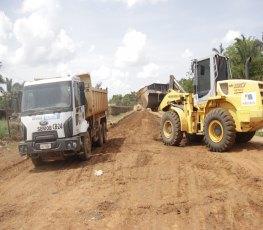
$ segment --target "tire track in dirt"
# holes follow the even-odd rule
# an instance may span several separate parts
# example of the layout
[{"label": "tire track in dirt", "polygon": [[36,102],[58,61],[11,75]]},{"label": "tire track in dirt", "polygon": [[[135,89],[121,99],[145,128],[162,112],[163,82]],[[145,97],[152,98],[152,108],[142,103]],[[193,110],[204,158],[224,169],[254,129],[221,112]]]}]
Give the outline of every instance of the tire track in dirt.
[{"label": "tire track in dirt", "polygon": [[[9,168],[0,178],[4,179],[0,185],[0,224],[3,229],[17,228],[30,229],[157,229],[260,229],[263,224],[263,160],[262,155],[263,141],[259,140],[240,146],[235,146],[233,152],[222,154],[216,154],[208,152],[204,144],[196,145],[188,143],[184,140],[183,147],[171,147],[163,145],[159,136],[159,118],[149,113],[143,111],[132,113],[110,128],[108,134],[109,140],[102,148],[93,148],[93,154],[91,160],[87,162],[80,162],[76,160],[55,162],[51,162],[37,170],[33,169],[31,162],[27,161]],[[102,170],[104,174],[98,177],[94,175],[95,170]]]}]

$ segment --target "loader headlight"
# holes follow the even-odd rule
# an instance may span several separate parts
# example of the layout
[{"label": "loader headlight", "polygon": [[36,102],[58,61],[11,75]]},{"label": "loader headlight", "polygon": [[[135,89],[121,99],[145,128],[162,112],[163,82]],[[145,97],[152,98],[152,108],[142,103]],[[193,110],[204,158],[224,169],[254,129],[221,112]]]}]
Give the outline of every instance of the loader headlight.
[{"label": "loader headlight", "polygon": [[228,95],[228,83],[223,83],[218,85],[220,85],[220,87],[221,91],[226,95]]}]

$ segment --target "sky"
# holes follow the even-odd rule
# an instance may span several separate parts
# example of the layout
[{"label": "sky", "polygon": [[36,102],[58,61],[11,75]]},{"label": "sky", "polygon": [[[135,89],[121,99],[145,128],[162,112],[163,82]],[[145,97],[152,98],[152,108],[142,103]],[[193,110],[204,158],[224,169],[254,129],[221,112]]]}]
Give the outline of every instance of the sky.
[{"label": "sky", "polygon": [[186,0],[182,1],[176,0],[41,0],[0,0],[0,60],[2,64],[0,74],[4,77],[13,78],[13,82],[31,81],[35,78],[64,76],[90,72],[93,85],[101,82],[103,88],[108,87],[109,97],[115,94],[124,94],[137,91],[144,86],[157,82],[166,84],[169,80],[169,75],[173,74],[178,80],[189,76],[191,60],[213,55],[212,48],[218,48],[222,42],[224,48],[232,44],[235,38],[242,35],[254,37],[261,40],[263,29],[263,0],[225,0],[215,1],[211,0],[195,1]]}]

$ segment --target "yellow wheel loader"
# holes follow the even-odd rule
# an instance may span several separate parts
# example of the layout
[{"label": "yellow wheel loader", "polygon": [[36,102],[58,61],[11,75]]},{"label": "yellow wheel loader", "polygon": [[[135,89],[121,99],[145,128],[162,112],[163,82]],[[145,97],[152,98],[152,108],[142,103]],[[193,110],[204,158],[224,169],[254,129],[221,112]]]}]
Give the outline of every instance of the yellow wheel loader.
[{"label": "yellow wheel loader", "polygon": [[186,138],[191,142],[199,142],[204,139],[209,151],[222,152],[229,150],[235,142],[241,143],[248,142],[254,135],[256,131],[263,128],[263,81],[232,79],[229,66],[229,58],[218,55],[214,55],[210,57],[198,60],[194,60],[192,64],[192,70],[194,74],[194,93],[186,93],[171,75],[169,89],[159,106],[158,110],[165,112],[161,118],[160,131],[163,142],[167,145],[179,145],[185,132]]}]

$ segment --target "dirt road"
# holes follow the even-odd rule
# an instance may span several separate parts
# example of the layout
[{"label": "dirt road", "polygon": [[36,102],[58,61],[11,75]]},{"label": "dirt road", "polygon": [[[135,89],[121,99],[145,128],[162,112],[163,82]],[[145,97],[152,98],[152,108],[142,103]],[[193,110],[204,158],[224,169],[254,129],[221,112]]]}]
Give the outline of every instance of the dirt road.
[{"label": "dirt road", "polygon": [[[250,143],[235,146],[230,153],[214,153],[208,152],[204,144],[196,145],[190,144],[185,141],[181,147],[168,147],[163,145],[159,136],[159,118],[150,113],[144,112],[134,112],[109,130],[108,136],[109,140],[106,146],[92,150],[94,154],[90,162],[80,162],[76,160],[53,162],[35,170],[30,160],[20,158],[14,146],[0,147],[0,229],[138,229],[235,229],[263,229],[263,139],[255,136]],[[96,170],[102,170],[103,174],[99,177],[94,174]]]}]

